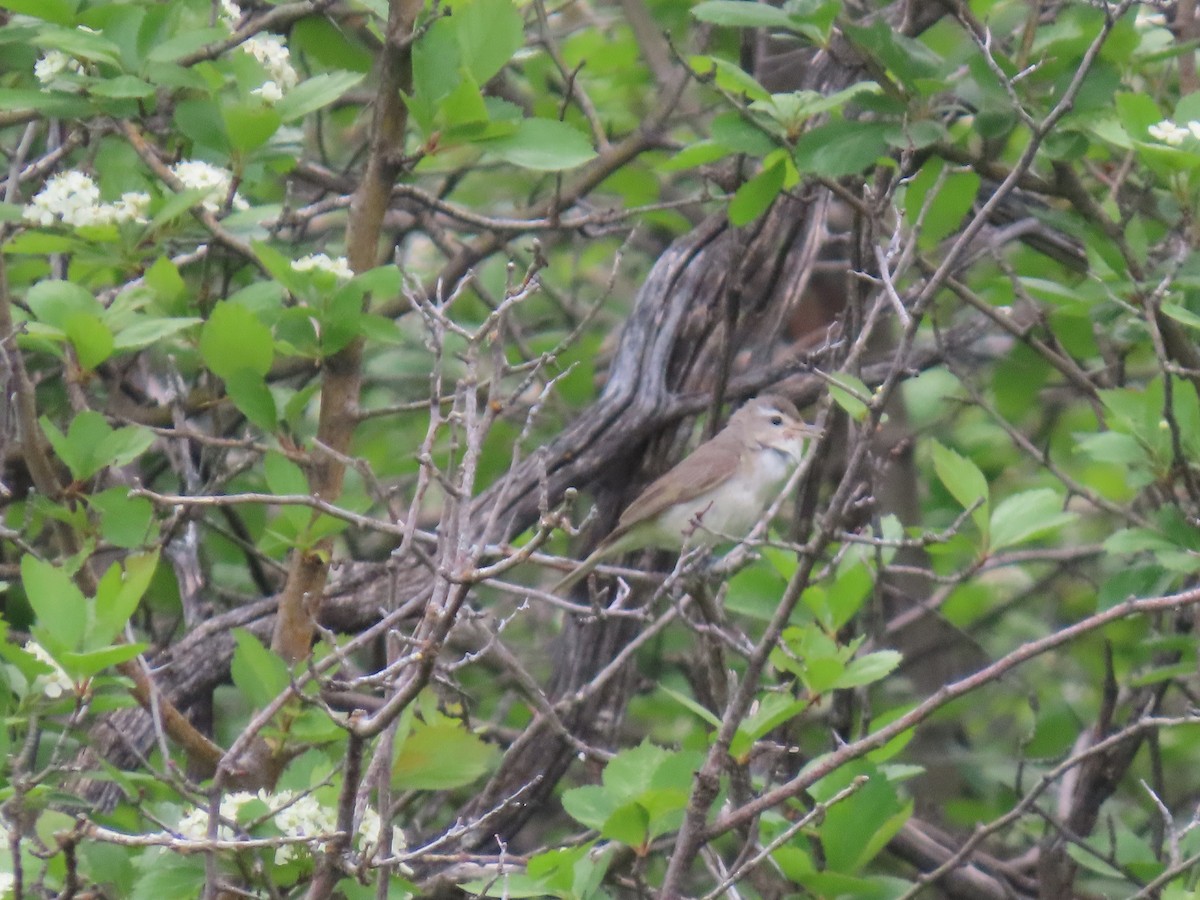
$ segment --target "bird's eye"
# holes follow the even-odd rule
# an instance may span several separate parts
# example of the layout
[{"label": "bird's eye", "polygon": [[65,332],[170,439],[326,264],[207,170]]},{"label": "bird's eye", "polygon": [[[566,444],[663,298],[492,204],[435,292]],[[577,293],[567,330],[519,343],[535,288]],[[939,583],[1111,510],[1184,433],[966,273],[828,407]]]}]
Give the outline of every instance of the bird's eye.
[{"label": "bird's eye", "polygon": [[778,414],[775,414],[770,417],[769,422],[774,426],[781,426],[784,424],[784,420],[782,416]]}]

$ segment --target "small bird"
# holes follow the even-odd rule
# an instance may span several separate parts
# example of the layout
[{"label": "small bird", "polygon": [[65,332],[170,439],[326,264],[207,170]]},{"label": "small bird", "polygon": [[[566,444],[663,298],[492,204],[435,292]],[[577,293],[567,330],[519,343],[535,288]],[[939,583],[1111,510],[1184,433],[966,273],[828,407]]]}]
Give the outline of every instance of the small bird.
[{"label": "small bird", "polygon": [[802,459],[806,440],[820,435],[820,430],[803,422],[794,404],[782,396],[764,395],[751,400],[734,414],[724,429],[652,483],[625,509],[615,528],[586,559],[552,588],[553,592],[563,591],[589,575],[602,560],[631,550],[649,547],[676,549],[711,546],[729,537],[742,538],[750,532]]}]

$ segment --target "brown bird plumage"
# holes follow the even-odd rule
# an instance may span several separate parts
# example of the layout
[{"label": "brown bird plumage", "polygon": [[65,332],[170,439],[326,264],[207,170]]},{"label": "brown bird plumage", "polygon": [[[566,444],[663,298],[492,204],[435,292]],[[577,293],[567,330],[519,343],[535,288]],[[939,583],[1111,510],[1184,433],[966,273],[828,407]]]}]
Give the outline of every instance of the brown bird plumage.
[{"label": "brown bird plumage", "polygon": [[740,536],[750,530],[800,459],[804,439],[816,436],[820,432],[803,423],[793,403],[777,395],[763,395],[747,403],[733,415],[723,430],[653,482],[623,512],[616,527],[579,566],[554,586],[554,592],[568,588],[589,574],[601,560],[635,548],[653,546],[673,549],[716,542],[721,534]]}]

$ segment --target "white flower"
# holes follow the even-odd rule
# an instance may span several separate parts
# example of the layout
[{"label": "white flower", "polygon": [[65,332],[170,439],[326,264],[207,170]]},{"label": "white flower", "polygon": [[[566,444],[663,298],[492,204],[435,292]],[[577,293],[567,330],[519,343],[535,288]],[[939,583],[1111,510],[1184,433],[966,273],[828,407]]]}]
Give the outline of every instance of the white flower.
[{"label": "white flower", "polygon": [[[218,840],[233,840],[237,838],[236,830],[226,823],[237,823],[242,806],[252,800],[261,800],[271,811],[269,819],[284,838],[305,840],[276,847],[275,862],[281,865],[304,857],[312,848],[337,832],[337,810],[335,806],[323,806],[314,795],[285,790],[272,794],[260,789],[257,793],[235,792],[222,797],[220,808],[221,823],[218,828]],[[200,841],[208,838],[209,813],[206,807],[191,810],[181,818],[175,830],[183,838]],[[356,841],[370,846],[373,853],[378,838],[381,822],[378,812],[370,807],[365,807]],[[402,852],[407,846],[405,835],[399,827],[392,827],[392,853]]]},{"label": "white flower", "polygon": [[[238,813],[243,805],[254,799],[261,799],[265,796],[262,792],[254,793],[242,791],[229,794],[222,797],[220,805],[220,823],[217,836],[218,840],[233,840],[236,836],[232,827],[226,822],[236,822]],[[208,839],[209,809],[196,807],[183,816],[178,823],[176,830],[182,837],[192,840],[200,841]]]},{"label": "white flower", "polygon": [[[284,791],[275,796],[277,801],[286,805],[277,812],[273,819],[275,825],[288,837],[309,837],[314,839],[337,832],[337,810],[332,807],[323,807],[312,794],[297,797],[292,792]],[[300,856],[303,844],[287,844],[277,848],[275,858],[276,864],[283,864]]]},{"label": "white flower", "polygon": [[15,877],[12,873],[6,872],[0,872],[0,897],[6,898],[12,895],[15,891]]},{"label": "white flower", "polygon": [[1154,125],[1150,125],[1148,129],[1150,136],[1171,146],[1179,146],[1188,134],[1188,130],[1177,125],[1168,118]]},{"label": "white flower", "polygon": [[71,225],[91,223],[91,210],[99,204],[99,188],[89,176],[76,170],[70,170],[51,177],[26,208],[23,215],[25,219],[40,225],[49,225],[59,220]]},{"label": "white flower", "polygon": [[235,1],[231,0],[221,0],[219,17],[222,22],[229,26],[231,30],[235,28],[242,18],[243,14],[241,9]]},{"label": "white flower", "polygon": [[48,699],[58,699],[67,693],[76,691],[74,683],[63,669],[39,643],[31,640],[25,643],[24,650],[55,670],[51,675],[39,675],[34,683],[40,685],[43,692]]},{"label": "white flower", "polygon": [[252,90],[251,94],[259,96],[269,105],[273,105],[283,98],[283,91],[275,81],[268,80],[258,88]]},{"label": "white flower", "polygon": [[[371,807],[367,807],[363,813],[359,829],[359,836],[369,848],[372,855],[376,853],[380,836],[381,819],[377,811]],[[407,849],[407,841],[403,830],[397,826],[393,826],[391,833],[391,854],[395,855]],[[413,875],[411,868],[404,863],[398,867],[402,874]]]},{"label": "white flower", "polygon": [[84,66],[76,59],[58,50],[49,50],[35,62],[34,73],[39,82],[43,84],[49,84],[62,74],[68,71],[76,75],[85,75]]},{"label": "white flower", "polygon": [[[209,194],[202,202],[203,207],[210,212],[215,213],[219,212],[229,194],[232,176],[229,171],[198,160],[183,160],[173,165],[171,170],[186,189],[206,190]],[[249,204],[236,193],[232,202],[233,209],[247,209]]]},{"label": "white flower", "polygon": [[146,221],[145,215],[151,199],[150,194],[143,192],[124,192],[116,203],[110,205],[114,222],[133,221],[142,222]]},{"label": "white flower", "polygon": [[304,256],[292,262],[292,266],[295,271],[302,272],[313,270],[324,271],[340,279],[348,280],[354,276],[345,257],[332,258],[323,253],[317,253]]},{"label": "white flower", "polygon": [[99,188],[91,177],[77,170],[71,170],[52,177],[24,209],[23,218],[32,224],[44,227],[51,226],[59,222],[75,227],[145,220],[143,216],[150,201],[149,195],[141,192],[127,192],[114,204],[101,203]]},{"label": "white flower", "polygon": [[281,37],[271,34],[258,34],[248,39],[241,45],[242,49],[254,56],[257,61],[265,67],[271,79],[281,93],[295,87],[299,80],[298,74],[290,62],[290,51]]}]

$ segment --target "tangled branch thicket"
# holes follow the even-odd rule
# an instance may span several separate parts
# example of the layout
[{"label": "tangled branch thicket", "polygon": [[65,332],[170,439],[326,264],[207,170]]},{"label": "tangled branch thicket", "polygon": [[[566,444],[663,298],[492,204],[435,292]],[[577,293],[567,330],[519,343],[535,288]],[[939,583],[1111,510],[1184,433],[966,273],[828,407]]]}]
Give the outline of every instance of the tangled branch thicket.
[{"label": "tangled branch thicket", "polygon": [[[1200,138],[1194,9],[1184,4],[730,2],[305,2],[10,0],[0,12],[0,149],[6,162],[0,211],[0,579],[3,583],[0,897],[854,897],[1187,897],[1195,890],[1199,832],[1193,608],[1200,599],[1200,350],[1195,251]],[[791,397],[823,434],[751,537],[712,556],[648,551],[615,561],[567,594],[549,588],[611,530],[625,506],[748,398],[768,390]]]}]

